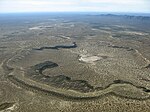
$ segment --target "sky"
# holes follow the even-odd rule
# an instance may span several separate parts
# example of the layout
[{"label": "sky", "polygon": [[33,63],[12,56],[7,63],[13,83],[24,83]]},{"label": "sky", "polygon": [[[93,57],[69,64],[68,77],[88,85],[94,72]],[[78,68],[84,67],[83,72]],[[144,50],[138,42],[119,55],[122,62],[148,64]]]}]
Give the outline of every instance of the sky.
[{"label": "sky", "polygon": [[150,0],[0,0],[0,13],[4,13],[23,12],[116,12],[141,13],[150,13]]}]

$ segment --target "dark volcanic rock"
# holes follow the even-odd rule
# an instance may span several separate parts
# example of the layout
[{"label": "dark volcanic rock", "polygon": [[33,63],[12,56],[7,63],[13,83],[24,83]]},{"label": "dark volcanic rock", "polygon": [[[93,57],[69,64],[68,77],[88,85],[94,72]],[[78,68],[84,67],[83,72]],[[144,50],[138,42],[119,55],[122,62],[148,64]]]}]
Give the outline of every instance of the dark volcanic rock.
[{"label": "dark volcanic rock", "polygon": [[69,49],[72,48],[76,48],[77,46],[76,42],[73,42],[73,45],[60,45],[51,47],[47,47],[35,48],[32,50],[38,50],[51,49],[59,50],[59,48]]},{"label": "dark volcanic rock", "polygon": [[127,51],[131,51],[135,49],[129,48],[131,47],[119,46],[107,46],[109,47],[122,49],[126,49]]},{"label": "dark volcanic rock", "polygon": [[95,90],[92,88],[94,87],[90,85],[90,83],[89,85],[87,81],[81,80],[72,80],[71,78],[64,75],[52,76],[44,76],[46,75],[42,74],[43,70],[47,69],[48,68],[53,68],[58,66],[59,65],[55,63],[50,61],[45,61],[45,62],[37,64],[31,67],[27,70],[27,76],[28,76],[34,80],[38,81],[42,81],[42,82],[52,86],[54,86],[58,88],[62,88],[74,90],[82,92],[89,92]]},{"label": "dark volcanic rock", "polygon": [[90,83],[89,85],[87,81],[81,80],[72,80],[71,78],[64,75],[59,75],[57,76],[51,76],[53,77],[48,76],[44,77],[43,82],[45,82],[50,85],[53,86],[57,87],[58,88],[62,88],[74,90],[82,92],[88,92],[93,91],[93,86],[90,85]]},{"label": "dark volcanic rock", "polygon": [[14,104],[15,103],[11,103],[5,102],[7,103],[0,104],[0,111],[2,111],[13,106]]},{"label": "dark volcanic rock", "polygon": [[48,68],[53,68],[58,66],[59,65],[55,63],[50,61],[45,61],[45,62],[37,64],[34,66],[30,67],[27,72],[27,76],[28,76],[32,79],[36,81],[38,81],[42,83],[44,83],[48,85],[53,86],[57,88],[62,88],[67,90],[68,89],[77,91],[85,93],[90,92],[97,91],[105,89],[109,87],[113,84],[129,84],[134,86],[138,88],[143,90],[145,92],[150,92],[150,90],[146,89],[145,87],[137,86],[133,84],[130,82],[122,80],[115,80],[107,86],[105,88],[101,87],[96,87],[96,88],[88,83],[87,81],[83,80],[74,80],[67,76],[63,75],[51,76],[47,76],[42,73],[43,71],[44,70]]},{"label": "dark volcanic rock", "polygon": [[149,64],[144,68],[150,68],[150,64]]},{"label": "dark volcanic rock", "polygon": [[59,65],[55,63],[50,61],[45,61],[45,62],[38,64],[32,67],[31,67],[34,71],[38,71],[41,75],[42,73],[42,71],[48,68],[53,68],[58,66]]}]

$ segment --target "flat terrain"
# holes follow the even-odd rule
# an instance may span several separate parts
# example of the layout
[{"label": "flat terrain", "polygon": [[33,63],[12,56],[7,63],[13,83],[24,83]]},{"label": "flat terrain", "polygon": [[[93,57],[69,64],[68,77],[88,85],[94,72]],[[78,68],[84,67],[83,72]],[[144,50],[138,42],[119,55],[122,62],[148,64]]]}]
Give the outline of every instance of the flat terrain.
[{"label": "flat terrain", "polygon": [[26,14],[6,15],[4,14],[0,15],[0,112],[10,111],[15,112],[93,112],[125,112],[150,112],[150,32],[150,17],[138,16],[117,15],[79,14],[49,14],[51,13],[43,14]]}]

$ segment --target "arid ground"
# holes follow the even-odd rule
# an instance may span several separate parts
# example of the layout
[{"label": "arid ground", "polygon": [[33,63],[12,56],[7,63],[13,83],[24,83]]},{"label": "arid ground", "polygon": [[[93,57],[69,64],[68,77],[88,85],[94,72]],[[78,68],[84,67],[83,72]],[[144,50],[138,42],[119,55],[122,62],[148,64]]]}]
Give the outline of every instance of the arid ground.
[{"label": "arid ground", "polygon": [[0,112],[150,112],[150,17],[140,16],[115,15],[81,14],[51,14],[26,14],[6,15],[4,14],[0,15]]}]

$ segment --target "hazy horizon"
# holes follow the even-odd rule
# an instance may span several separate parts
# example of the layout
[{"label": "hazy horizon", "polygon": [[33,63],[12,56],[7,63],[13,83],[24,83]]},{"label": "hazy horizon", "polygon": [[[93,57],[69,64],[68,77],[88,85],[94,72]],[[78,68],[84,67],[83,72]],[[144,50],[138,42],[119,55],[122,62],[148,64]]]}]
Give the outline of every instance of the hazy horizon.
[{"label": "hazy horizon", "polygon": [[53,0],[1,0],[0,3],[0,13],[18,13],[37,12],[97,12],[101,13],[105,12],[114,13],[150,13],[150,1],[148,0],[128,0],[124,1],[114,0],[61,0],[57,1]]}]

